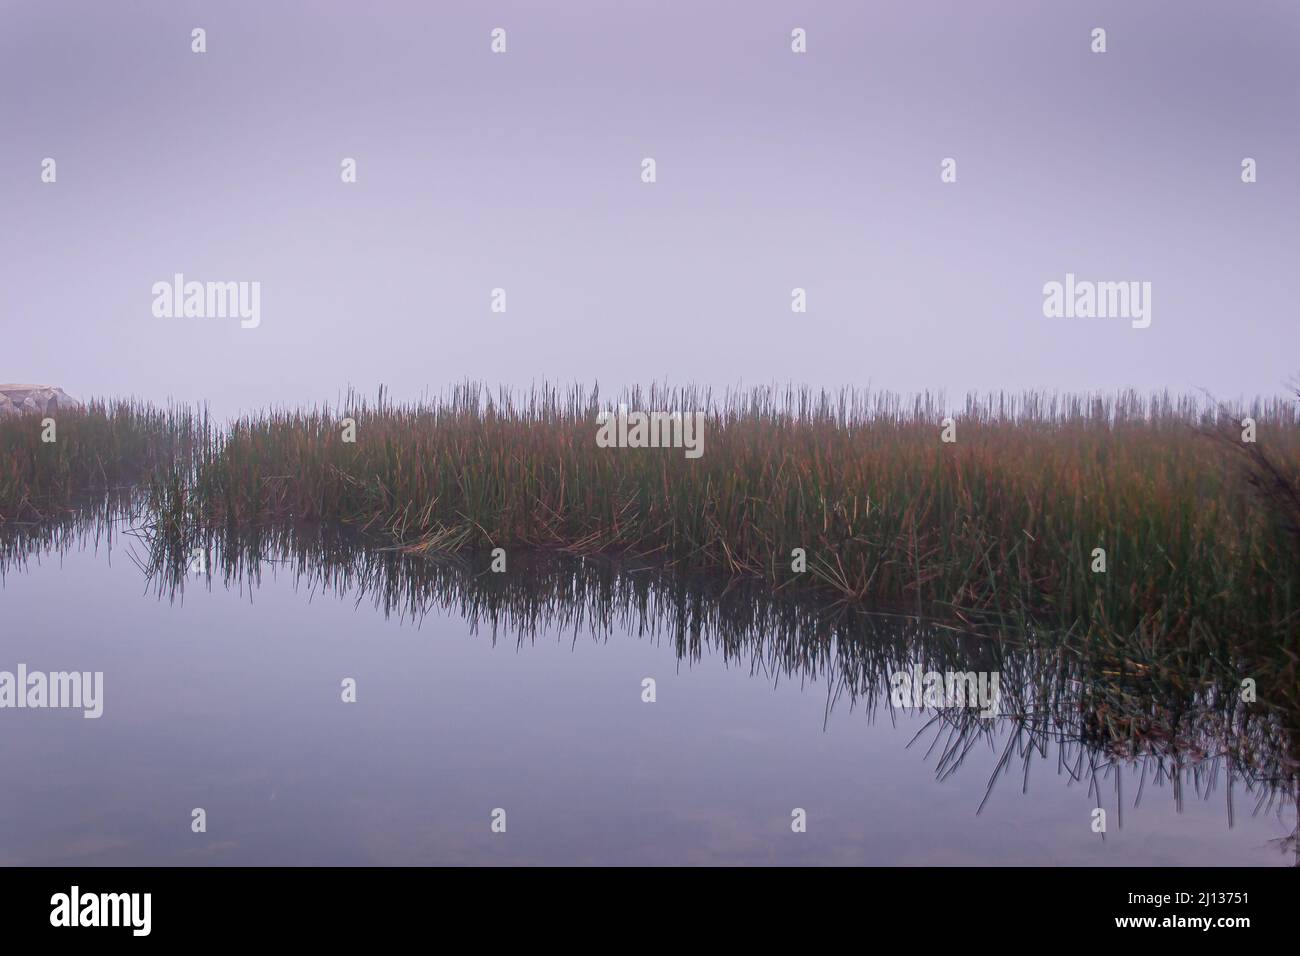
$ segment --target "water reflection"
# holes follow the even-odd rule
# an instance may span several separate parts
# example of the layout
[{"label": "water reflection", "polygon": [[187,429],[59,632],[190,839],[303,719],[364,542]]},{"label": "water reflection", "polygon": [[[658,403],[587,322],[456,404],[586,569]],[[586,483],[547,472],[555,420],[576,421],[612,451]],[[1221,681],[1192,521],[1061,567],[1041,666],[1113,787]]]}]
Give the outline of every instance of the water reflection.
[{"label": "water reflection", "polygon": [[[179,533],[105,506],[42,525],[10,526],[0,537],[0,575],[7,578],[75,548],[127,553],[139,569],[151,596],[180,605],[195,590],[226,589],[253,596],[271,574],[310,596],[327,595],[415,625],[433,613],[454,615],[492,643],[525,648],[542,637],[606,643],[629,636],[670,649],[680,666],[692,666],[709,655],[776,687],[789,681],[824,698],[823,729],[837,710],[859,715],[871,725],[908,726],[907,746],[921,753],[939,782],[978,772],[978,813],[1000,786],[1029,790],[1030,771],[1037,763],[1117,806],[1121,828],[1127,806],[1136,806],[1150,786],[1169,787],[1175,806],[1222,791],[1229,827],[1242,808],[1252,815],[1273,814],[1294,825],[1297,789],[1296,715],[1261,702],[1242,701],[1241,680],[1260,669],[1247,655],[1143,656],[1140,640],[1123,646],[1049,632],[1012,631],[977,634],[909,617],[865,613],[857,608],[792,599],[741,582],[679,576],[640,562],[530,554],[510,554],[507,573],[493,573],[487,554],[441,559],[410,555],[352,533],[326,529],[273,529],[251,534],[213,528]],[[933,699],[914,709],[899,700],[897,674],[971,674],[998,675],[997,717],[984,719],[977,708]],[[1274,845],[1291,859],[1299,852],[1295,831]]]}]

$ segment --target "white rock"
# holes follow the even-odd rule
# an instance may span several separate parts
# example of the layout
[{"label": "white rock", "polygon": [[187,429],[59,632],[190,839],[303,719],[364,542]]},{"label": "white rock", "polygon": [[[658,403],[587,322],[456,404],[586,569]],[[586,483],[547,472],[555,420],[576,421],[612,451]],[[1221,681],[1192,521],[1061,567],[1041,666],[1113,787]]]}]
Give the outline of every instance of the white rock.
[{"label": "white rock", "polygon": [[62,388],[44,385],[16,384],[0,384],[0,417],[13,414],[32,413],[48,414],[61,410],[83,408],[82,403],[66,394]]}]

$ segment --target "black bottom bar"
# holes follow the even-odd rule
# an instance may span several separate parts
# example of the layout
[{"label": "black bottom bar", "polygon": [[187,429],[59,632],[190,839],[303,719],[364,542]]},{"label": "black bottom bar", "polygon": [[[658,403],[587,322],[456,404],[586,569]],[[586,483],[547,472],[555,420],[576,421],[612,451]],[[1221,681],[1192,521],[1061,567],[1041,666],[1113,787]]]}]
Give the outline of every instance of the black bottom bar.
[{"label": "black bottom bar", "polygon": [[633,939],[670,933],[674,911],[691,925],[710,928],[734,942],[749,935],[767,942],[786,933],[803,935],[835,913],[835,923],[855,925],[853,932],[903,931],[953,943],[1013,939],[1051,941],[1105,938],[1185,939],[1192,935],[1229,942],[1288,932],[1295,925],[1295,872],[1264,869],[1026,869],[604,870],[469,870],[283,868],[83,869],[42,868],[1,870],[3,923],[7,939],[72,937],[81,944],[136,939],[215,942],[287,939],[328,943],[399,940],[420,929],[466,930],[494,943],[515,937],[535,944],[566,939]]}]

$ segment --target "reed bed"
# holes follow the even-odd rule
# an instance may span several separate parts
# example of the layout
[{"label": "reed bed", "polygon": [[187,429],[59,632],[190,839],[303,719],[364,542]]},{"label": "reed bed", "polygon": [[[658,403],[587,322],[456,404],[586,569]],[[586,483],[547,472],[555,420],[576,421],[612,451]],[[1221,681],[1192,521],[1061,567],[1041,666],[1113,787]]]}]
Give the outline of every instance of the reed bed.
[{"label": "reed bed", "polygon": [[[678,568],[763,578],[775,587],[816,588],[846,600],[928,613],[937,607],[967,622],[995,617],[1187,636],[1206,626],[1244,633],[1297,631],[1300,585],[1298,549],[1264,496],[1244,480],[1245,462],[1213,434],[1230,415],[1185,397],[1000,395],[969,399],[954,414],[957,442],[941,442],[942,397],[930,395],[906,403],[892,396],[768,389],[722,395],[692,389],[631,391],[607,403],[579,388],[494,395],[470,383],[432,402],[402,406],[350,397],[338,411],[272,412],[235,421],[197,487],[200,518],[243,525],[340,520],[379,531],[415,551],[533,548],[655,556]],[[636,410],[706,412],[703,456],[690,461],[680,449],[597,448],[596,413],[619,403]],[[1300,475],[1300,438],[1295,403],[1279,399],[1244,410],[1258,421],[1258,446],[1284,474]],[[356,443],[341,441],[343,417],[356,420]],[[807,554],[807,573],[791,572],[794,548]],[[1106,573],[1092,571],[1094,547],[1106,549]]]},{"label": "reed bed", "polygon": [[189,470],[199,448],[215,444],[212,425],[204,412],[182,407],[159,409],[137,401],[121,400],[108,402],[92,401],[84,409],[60,411],[54,417],[54,433],[49,433],[40,416],[20,415],[0,418],[0,523],[43,521],[73,507],[102,504],[104,497],[134,490],[163,473]]},{"label": "reed bed", "polygon": [[[885,394],[768,388],[717,394],[694,388],[632,390],[608,399],[579,387],[494,392],[468,382],[430,400],[404,406],[350,394],[335,408],[266,411],[212,430],[204,414],[127,405],[93,406],[85,415],[61,415],[57,452],[8,421],[0,423],[0,514],[88,486],[139,478],[157,518],[175,529],[337,523],[364,529],[412,553],[477,552],[496,547],[632,555],[681,570],[757,579],[772,587],[954,621],[967,628],[1044,625],[1118,637],[1120,659],[1143,647],[1239,647],[1262,640],[1290,653],[1292,693],[1300,647],[1300,547],[1275,494],[1256,481],[1262,459],[1284,486],[1300,487],[1300,418],[1295,401],[1281,398],[1230,411],[1188,396],[1002,394],[968,398],[954,409],[934,393],[907,400]],[[596,444],[597,413],[623,404],[633,410],[705,413],[703,456],[689,460],[680,448],[600,448]],[[1257,443],[1244,452],[1234,435],[1244,414],[1257,420]],[[956,442],[941,442],[941,420],[954,418]],[[1093,571],[1094,548],[1106,549],[1106,573]],[[795,548],[806,552],[807,571],[791,570]],[[356,442],[342,440],[347,418],[355,420]]]}]

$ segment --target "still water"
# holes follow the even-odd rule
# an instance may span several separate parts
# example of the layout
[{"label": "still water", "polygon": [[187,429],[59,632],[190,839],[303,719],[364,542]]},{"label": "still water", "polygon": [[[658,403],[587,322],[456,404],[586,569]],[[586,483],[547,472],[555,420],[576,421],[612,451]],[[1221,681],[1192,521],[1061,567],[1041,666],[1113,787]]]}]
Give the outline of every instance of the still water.
[{"label": "still water", "polygon": [[[1209,717],[1194,734],[1129,754],[1091,730],[1076,680],[1040,652],[896,619],[785,604],[738,589],[593,561],[513,558],[505,575],[489,572],[490,560],[433,561],[326,537],[252,541],[207,551],[200,571],[183,566],[120,521],[8,546],[0,563],[0,670],[103,672],[103,716],[90,720],[74,709],[0,709],[0,864],[866,864],[1295,865],[1295,780],[1276,773],[1297,752],[1289,737],[1265,730],[1253,761],[1238,760]],[[894,706],[890,674],[916,670],[998,672],[1004,716],[985,721],[968,708]],[[197,807],[207,816],[204,833],[191,828]],[[1106,832],[1095,832],[1096,808],[1106,811]],[[355,680],[355,703],[342,700],[348,678]],[[504,811],[505,833],[492,830],[497,810]]]}]

